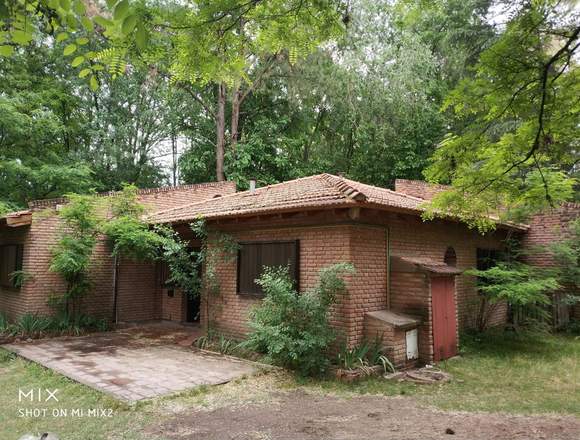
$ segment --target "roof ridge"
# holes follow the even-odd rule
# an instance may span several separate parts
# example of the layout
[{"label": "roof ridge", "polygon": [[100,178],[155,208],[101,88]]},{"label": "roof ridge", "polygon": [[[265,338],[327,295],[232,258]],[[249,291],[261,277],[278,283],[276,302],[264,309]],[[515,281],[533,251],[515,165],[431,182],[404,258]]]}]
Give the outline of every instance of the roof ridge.
[{"label": "roof ridge", "polygon": [[348,198],[358,201],[367,201],[367,195],[353,187],[353,186],[347,183],[344,178],[330,174],[324,172],[321,176],[325,181],[344,195]]},{"label": "roof ridge", "polygon": [[405,198],[412,200],[421,202],[423,203],[428,202],[427,200],[417,197],[413,196],[387,188],[374,185],[371,185],[366,183],[353,181],[352,179],[344,179],[353,182],[355,182],[360,185],[370,186],[370,187],[374,188]]},{"label": "roof ridge", "polygon": [[[207,187],[211,187],[235,184],[233,181],[218,181],[214,182],[205,182],[193,184],[188,184],[172,186],[166,186],[150,188],[138,188],[137,195],[144,195],[155,194],[192,189]],[[68,198],[64,197],[60,197],[45,199],[36,199],[28,202],[29,207],[39,207],[52,205],[66,202]],[[108,197],[115,196],[121,193],[121,190],[99,192],[93,195],[99,197]]]}]

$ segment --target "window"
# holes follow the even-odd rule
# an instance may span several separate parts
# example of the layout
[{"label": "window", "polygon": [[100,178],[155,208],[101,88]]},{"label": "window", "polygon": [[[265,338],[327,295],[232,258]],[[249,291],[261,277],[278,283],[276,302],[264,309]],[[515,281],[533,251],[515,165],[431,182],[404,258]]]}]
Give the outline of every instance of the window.
[{"label": "window", "polygon": [[23,245],[14,244],[16,245],[6,245],[0,246],[0,287],[17,288],[14,281],[11,276],[13,272],[22,270]]},{"label": "window", "polygon": [[296,286],[298,286],[299,272],[298,256],[299,242],[295,241],[261,242],[245,243],[240,243],[240,248],[238,252],[238,263],[237,290],[238,294],[257,295],[263,295],[262,288],[254,281],[262,275],[264,267],[289,267],[290,276],[293,280]]},{"label": "window", "polygon": [[499,250],[489,249],[485,249],[477,248],[476,254],[477,270],[486,270],[496,265],[497,261],[501,259],[501,253]]},{"label": "window", "polygon": [[457,263],[457,258],[456,253],[453,247],[448,247],[446,251],[444,257],[444,263],[450,266],[456,267]]}]

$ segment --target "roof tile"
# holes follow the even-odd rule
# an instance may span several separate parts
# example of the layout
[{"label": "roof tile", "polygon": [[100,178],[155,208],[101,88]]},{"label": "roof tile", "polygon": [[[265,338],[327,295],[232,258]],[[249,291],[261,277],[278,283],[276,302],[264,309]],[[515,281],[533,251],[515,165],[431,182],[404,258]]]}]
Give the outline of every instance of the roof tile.
[{"label": "roof tile", "polygon": [[213,199],[155,213],[149,217],[150,222],[168,223],[192,220],[197,217],[212,218],[219,218],[316,207],[343,206],[360,206],[367,203],[413,210],[418,210],[422,200],[396,193],[390,190],[371,186],[340,177],[328,174],[320,174],[255,189],[253,193],[249,191],[240,192]]}]

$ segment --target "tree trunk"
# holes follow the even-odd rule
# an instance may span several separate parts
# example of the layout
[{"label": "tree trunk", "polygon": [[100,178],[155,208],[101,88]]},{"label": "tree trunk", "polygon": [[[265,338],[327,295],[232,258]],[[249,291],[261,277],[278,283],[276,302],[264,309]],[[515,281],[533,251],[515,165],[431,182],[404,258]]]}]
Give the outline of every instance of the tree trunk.
[{"label": "tree trunk", "polygon": [[216,175],[217,181],[225,181],[224,166],[225,144],[225,112],[226,90],[226,85],[222,83],[218,85],[218,101],[217,106],[216,129]]},{"label": "tree trunk", "polygon": [[177,186],[177,151],[176,136],[174,132],[172,134],[172,170],[173,186]]},{"label": "tree trunk", "polygon": [[235,154],[236,151],[238,136],[239,118],[240,114],[241,98],[240,100],[241,94],[240,89],[238,84],[235,89],[233,94],[232,103],[231,126],[231,131],[230,142],[232,150]]}]

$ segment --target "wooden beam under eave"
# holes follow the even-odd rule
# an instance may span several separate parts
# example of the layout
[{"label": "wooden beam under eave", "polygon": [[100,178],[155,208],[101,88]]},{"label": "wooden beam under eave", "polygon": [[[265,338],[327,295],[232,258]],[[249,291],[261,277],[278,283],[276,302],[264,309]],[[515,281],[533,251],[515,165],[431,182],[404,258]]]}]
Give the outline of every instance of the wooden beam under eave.
[{"label": "wooden beam under eave", "polygon": [[17,227],[29,225],[32,223],[32,214],[24,214],[14,217],[6,217],[6,222],[7,226],[12,227]]}]

